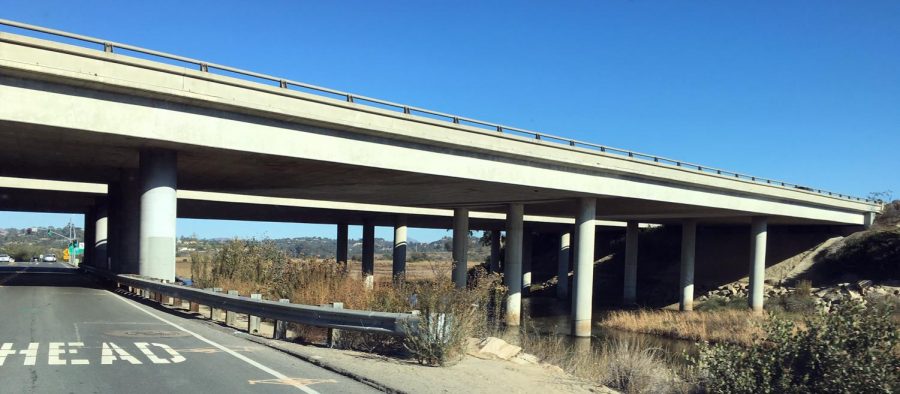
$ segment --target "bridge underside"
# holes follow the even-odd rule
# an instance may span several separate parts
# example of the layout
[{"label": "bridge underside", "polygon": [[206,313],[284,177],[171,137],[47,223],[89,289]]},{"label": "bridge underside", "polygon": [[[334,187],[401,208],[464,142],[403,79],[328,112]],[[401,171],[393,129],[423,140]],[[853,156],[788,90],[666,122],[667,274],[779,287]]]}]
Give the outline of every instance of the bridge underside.
[{"label": "bridge underside", "polygon": [[[286,157],[266,155],[197,146],[178,145],[178,185],[180,189],[278,197],[417,207],[444,208],[466,207],[473,210],[503,213],[508,203],[525,203],[527,215],[571,217],[576,210],[572,200],[580,195],[570,192],[415,173],[415,163],[411,163],[409,172]],[[116,183],[127,170],[137,171],[140,150],[150,148],[177,148],[170,144],[121,136],[27,124],[0,121],[0,139],[6,142],[0,176],[99,183]],[[747,212],[648,200],[607,196],[599,198],[596,218],[608,220],[638,220],[649,223],[676,223],[685,218],[698,218],[706,223],[729,224],[749,224],[751,214]],[[179,206],[179,215],[183,217],[216,217],[210,212],[218,209],[202,204],[185,202],[184,210]],[[770,216],[772,224],[835,224],[822,221],[792,217]],[[294,218],[304,215],[314,222],[333,222],[301,211],[285,213]],[[422,222],[422,227],[445,227],[449,222]],[[265,214],[265,220],[279,220],[279,214]],[[238,219],[257,220],[252,215]]]},{"label": "bridge underside", "polygon": [[[398,215],[404,216],[408,226],[417,228],[448,229],[453,228],[452,215],[377,212],[369,210],[333,209],[308,206],[294,206],[207,200],[191,198],[179,198],[177,210],[179,218],[297,223],[367,225],[390,227],[395,226]],[[11,187],[0,187],[0,211],[86,214],[108,197],[106,193],[30,189]],[[501,230],[506,226],[502,217],[488,218],[471,217],[469,227],[473,230]],[[536,221],[531,221],[528,226],[538,231],[561,231],[572,224]]]}]

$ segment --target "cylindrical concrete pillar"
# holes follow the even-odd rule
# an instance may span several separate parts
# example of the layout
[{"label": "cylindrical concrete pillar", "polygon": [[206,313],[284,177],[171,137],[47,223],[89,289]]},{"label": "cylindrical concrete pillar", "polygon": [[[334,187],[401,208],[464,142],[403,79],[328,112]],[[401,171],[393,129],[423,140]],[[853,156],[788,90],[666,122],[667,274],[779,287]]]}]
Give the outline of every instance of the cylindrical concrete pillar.
[{"label": "cylindrical concrete pillar", "polygon": [[532,273],[533,251],[533,242],[534,234],[526,227],[523,233],[523,243],[522,260],[523,280],[522,278],[523,295],[526,296],[530,295],[530,288],[532,284]]},{"label": "cylindrical concrete pillar", "polygon": [[394,239],[392,259],[393,263],[392,269],[393,281],[402,283],[405,279],[406,266],[407,244],[407,232],[406,217],[400,214],[396,219],[394,230]]},{"label": "cylindrical concrete pillar", "polygon": [[453,281],[457,288],[465,288],[467,280],[467,264],[469,220],[468,208],[455,208],[453,220],[453,246],[452,250],[453,270]]},{"label": "cylindrical concrete pillar", "polygon": [[636,288],[637,266],[638,244],[638,235],[639,233],[638,222],[628,220],[626,230],[625,260],[624,269],[624,281],[623,304],[628,305],[636,305]]},{"label": "cylindrical concrete pillar", "polygon": [[364,281],[365,287],[370,289],[374,287],[374,225],[365,222],[363,229],[362,261],[362,277]]},{"label": "cylindrical concrete pillar", "polygon": [[564,299],[568,297],[569,283],[569,273],[571,233],[569,232],[565,232],[560,235],[559,249],[558,252],[557,297],[560,299]]},{"label": "cylindrical concrete pillar", "polygon": [[767,217],[755,217],[752,219],[751,232],[751,248],[749,285],[749,305],[753,311],[762,312],[764,304],[764,291],[765,269],[767,234]]},{"label": "cylindrical concrete pillar", "polygon": [[578,226],[572,226],[572,235],[570,241],[570,264],[572,272],[572,276],[569,301],[569,306],[572,316],[574,316],[574,312],[576,308],[576,297],[574,295],[578,293],[577,288],[578,283],[575,279],[578,275],[577,253],[578,233]]},{"label": "cylindrical concrete pillar", "polygon": [[524,208],[523,204],[509,204],[506,219],[506,239],[504,265],[504,279],[508,290],[505,321],[508,326],[519,326],[521,319],[521,292],[522,270],[522,249]]},{"label": "cylindrical concrete pillar", "polygon": [[573,334],[577,337],[589,337],[591,333],[592,303],[595,243],[596,211],[596,198],[580,198],[578,202],[578,211],[576,219],[577,234],[576,253],[576,261],[577,269],[574,279],[576,283],[575,306],[573,313]]},{"label": "cylindrical concrete pillar", "polygon": [[108,240],[109,218],[107,205],[104,203],[96,206],[94,218],[94,239],[93,237],[94,248],[92,258],[93,260],[92,265],[97,268],[102,269],[111,269],[108,265]]},{"label": "cylindrical concrete pillar", "polygon": [[141,213],[141,185],[139,173],[131,168],[122,171],[118,182],[119,190],[118,196],[119,200],[116,213],[119,218],[114,232],[108,232],[108,236],[118,238],[117,242],[117,260],[112,260],[112,266],[115,272],[126,274],[140,274],[139,266],[141,235],[140,231]]},{"label": "cylindrical concrete pillar", "polygon": [[346,265],[348,262],[348,248],[349,244],[348,225],[346,224],[337,224],[336,245],[336,261],[337,263]]},{"label": "cylindrical concrete pillar", "polygon": [[94,248],[95,242],[94,242],[97,211],[96,206],[89,208],[87,213],[84,214],[84,239],[82,240],[84,244],[83,253],[79,262],[79,265],[89,266],[93,266],[94,262]]},{"label": "cylindrical concrete pillar", "polygon": [[120,246],[121,240],[121,225],[122,219],[121,215],[122,189],[119,181],[108,183],[107,202],[107,210],[108,214],[107,229],[107,261],[97,266],[100,268],[105,268],[111,272],[120,273],[120,269],[117,265],[121,254]]},{"label": "cylindrical concrete pillar", "polygon": [[696,243],[696,229],[697,223],[695,219],[683,220],[682,229],[681,261],[680,274],[680,282],[681,294],[679,306],[681,311],[693,311],[694,279],[695,247]]},{"label": "cylindrical concrete pillar", "polygon": [[164,150],[147,150],[140,153],[140,193],[140,236],[139,259],[139,274],[147,277],[175,281],[175,248],[177,205],[176,191],[177,187],[177,159],[176,152]]},{"label": "cylindrical concrete pillar", "polygon": [[501,239],[501,234],[499,230],[492,230],[491,233],[490,258],[490,271],[494,273],[500,272],[500,261]]}]

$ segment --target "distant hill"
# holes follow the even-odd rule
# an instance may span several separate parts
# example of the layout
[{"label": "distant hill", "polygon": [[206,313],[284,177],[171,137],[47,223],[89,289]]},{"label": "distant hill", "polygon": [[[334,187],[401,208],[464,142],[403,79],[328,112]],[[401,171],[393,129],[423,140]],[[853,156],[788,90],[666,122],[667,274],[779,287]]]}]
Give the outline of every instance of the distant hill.
[{"label": "distant hill", "polygon": [[[299,237],[291,238],[269,239],[279,248],[285,251],[292,257],[304,257],[335,258],[337,243],[336,239],[321,237]],[[452,248],[452,238],[446,237],[432,242],[421,242],[409,239],[407,249],[407,257],[409,261],[444,259],[449,259]],[[177,242],[178,256],[188,256],[192,253],[199,252],[211,252],[216,250],[229,239],[206,239],[190,237],[181,237]],[[481,245],[480,238],[469,236],[469,249],[470,261],[474,258],[481,260],[490,253],[489,247]],[[380,238],[375,238],[375,254],[378,259],[391,259],[393,248],[393,240],[387,240]],[[362,253],[362,239],[349,239],[349,256],[351,260],[359,260]]]},{"label": "distant hill", "polygon": [[[68,228],[48,227],[39,227],[35,228],[8,228],[0,229],[0,253],[8,254],[12,256],[18,261],[23,261],[28,260],[33,256],[44,254],[54,253],[61,257],[63,251],[67,246],[67,240],[61,237],[54,235],[48,235],[48,230],[63,234],[68,234]],[[82,243],[84,239],[84,234],[83,229],[75,227],[76,237]]]}]

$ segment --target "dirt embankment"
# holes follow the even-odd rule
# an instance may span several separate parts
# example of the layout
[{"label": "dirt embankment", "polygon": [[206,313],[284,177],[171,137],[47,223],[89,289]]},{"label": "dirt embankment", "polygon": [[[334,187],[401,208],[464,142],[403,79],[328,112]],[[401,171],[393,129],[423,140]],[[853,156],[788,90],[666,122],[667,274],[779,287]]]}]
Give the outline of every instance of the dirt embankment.
[{"label": "dirt embankment", "polygon": [[876,228],[880,227],[883,228],[896,227],[900,226],[900,200],[896,200],[886,204],[882,213],[876,218],[875,225]]}]

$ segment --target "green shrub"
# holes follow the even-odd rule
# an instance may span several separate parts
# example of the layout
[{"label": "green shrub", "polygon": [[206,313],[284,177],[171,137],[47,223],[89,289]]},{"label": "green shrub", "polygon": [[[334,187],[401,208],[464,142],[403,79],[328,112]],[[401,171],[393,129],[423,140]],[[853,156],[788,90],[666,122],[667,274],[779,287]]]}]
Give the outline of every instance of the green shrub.
[{"label": "green shrub", "polygon": [[821,312],[807,317],[799,325],[773,316],[765,326],[765,339],[757,339],[752,347],[724,344],[701,344],[698,356],[691,359],[707,390],[716,393],[832,393],[888,393],[900,391],[900,355],[897,341],[900,337],[900,326],[890,318],[892,311],[889,306],[866,306],[862,302],[844,300],[828,313]]},{"label": "green shrub", "polygon": [[567,372],[583,380],[600,384],[627,394],[636,393],[650,393],[655,394],[696,392],[697,387],[692,371],[684,366],[675,356],[639,337],[608,338],[599,343],[596,337],[593,343],[574,341],[564,336],[540,334],[532,327],[521,334],[519,344],[524,350],[537,356],[545,363],[558,366]]},{"label": "green shrub", "polygon": [[464,354],[468,338],[485,336],[499,327],[501,309],[497,307],[498,299],[503,299],[504,291],[497,274],[487,274],[483,269],[476,272],[468,289],[457,289],[451,281],[440,278],[433,281],[425,281],[407,284],[406,289],[414,300],[413,306],[419,311],[419,320],[417,326],[405,327],[407,335],[404,339],[403,345],[419,363],[427,365],[447,365],[458,361]]}]

